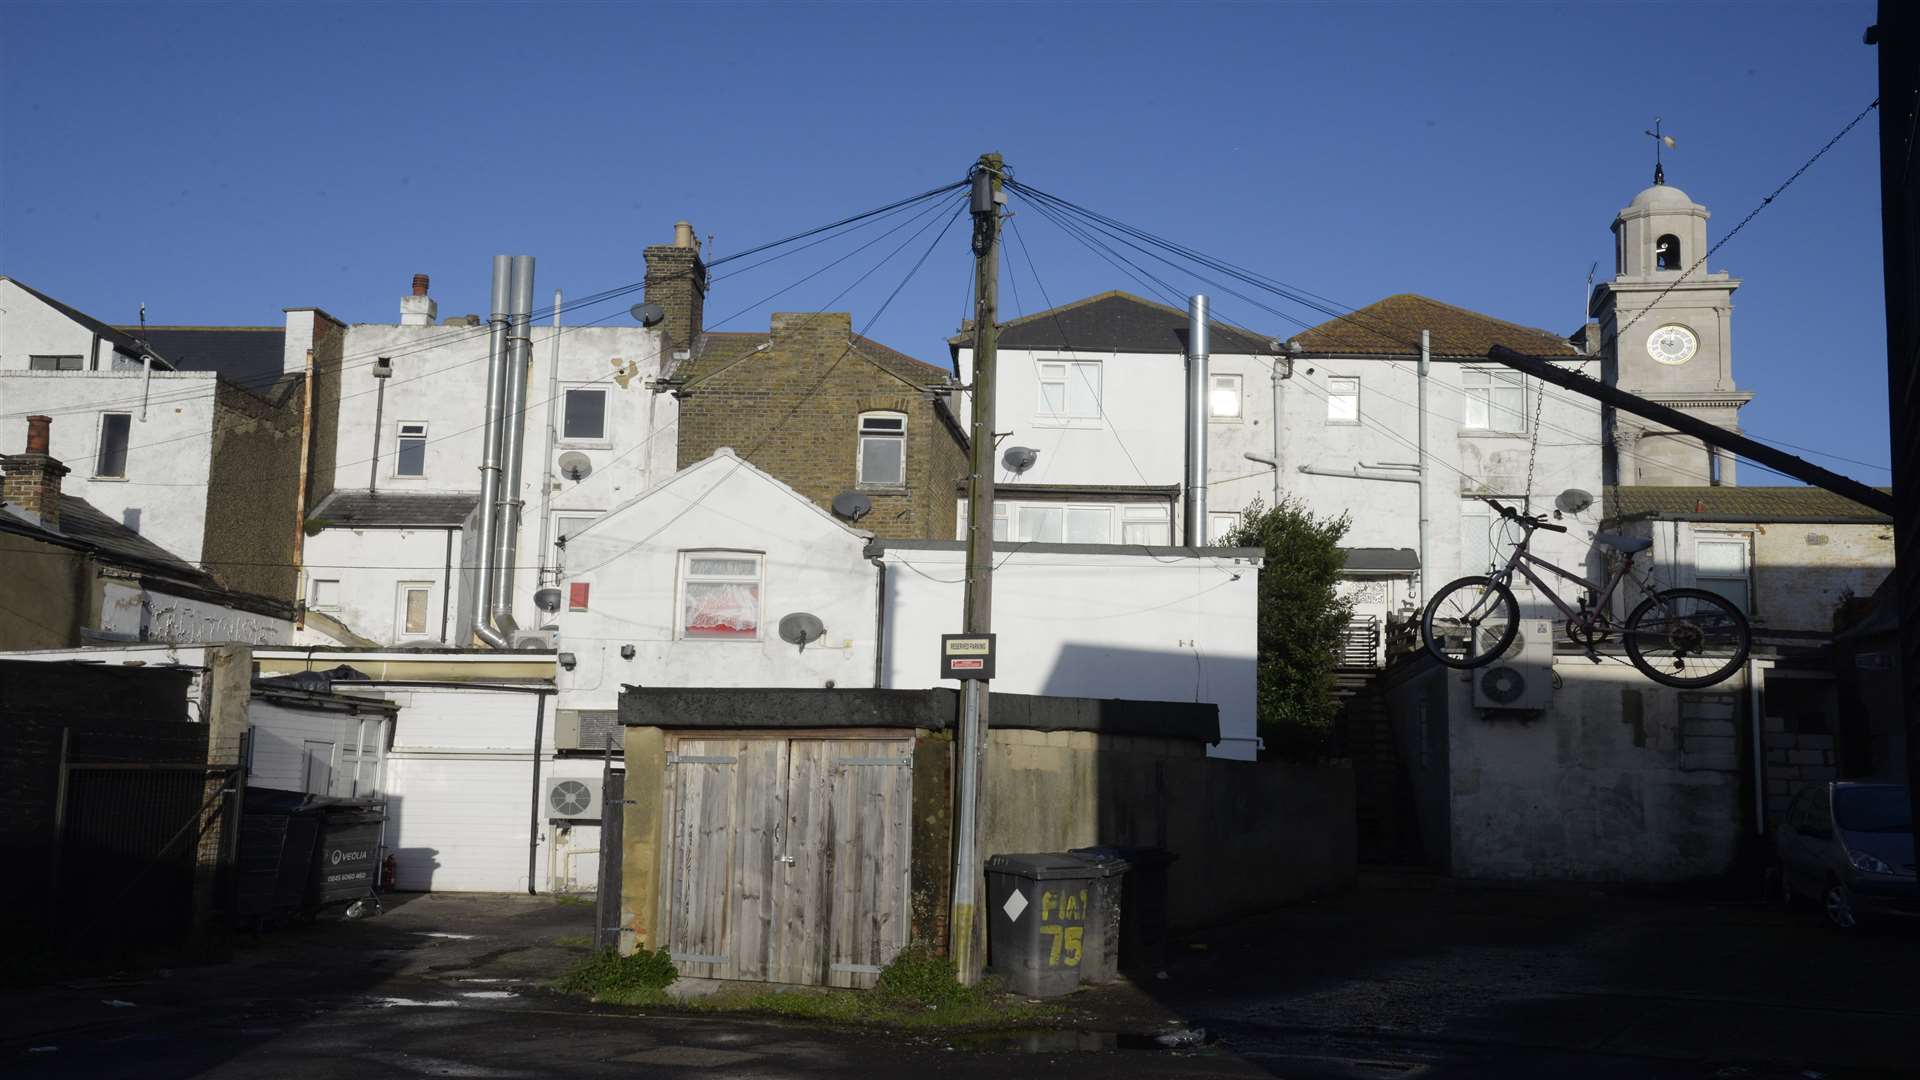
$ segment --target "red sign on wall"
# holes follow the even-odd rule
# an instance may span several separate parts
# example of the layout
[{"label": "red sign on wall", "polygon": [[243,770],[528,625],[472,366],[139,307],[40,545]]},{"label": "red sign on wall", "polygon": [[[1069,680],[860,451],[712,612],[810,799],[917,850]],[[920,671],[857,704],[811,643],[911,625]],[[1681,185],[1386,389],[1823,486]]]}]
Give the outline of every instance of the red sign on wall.
[{"label": "red sign on wall", "polygon": [[569,611],[587,611],[589,607],[589,600],[590,582],[574,582],[569,584]]}]

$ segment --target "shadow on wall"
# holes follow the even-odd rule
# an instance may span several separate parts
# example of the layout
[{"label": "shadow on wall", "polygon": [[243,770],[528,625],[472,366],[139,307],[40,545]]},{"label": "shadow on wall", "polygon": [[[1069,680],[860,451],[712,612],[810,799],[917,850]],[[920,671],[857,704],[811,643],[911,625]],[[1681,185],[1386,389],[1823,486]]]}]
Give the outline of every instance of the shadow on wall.
[{"label": "shadow on wall", "polygon": [[1256,659],[1252,656],[1227,656],[1204,652],[1195,647],[1149,650],[1091,644],[1064,644],[1037,693],[1050,696],[1216,704],[1219,708],[1220,730],[1225,740],[1219,749],[1230,756],[1252,756],[1256,732],[1255,701],[1257,690]]},{"label": "shadow on wall", "polygon": [[438,849],[426,847],[390,849],[396,863],[395,892],[431,892],[434,873],[440,866]]}]

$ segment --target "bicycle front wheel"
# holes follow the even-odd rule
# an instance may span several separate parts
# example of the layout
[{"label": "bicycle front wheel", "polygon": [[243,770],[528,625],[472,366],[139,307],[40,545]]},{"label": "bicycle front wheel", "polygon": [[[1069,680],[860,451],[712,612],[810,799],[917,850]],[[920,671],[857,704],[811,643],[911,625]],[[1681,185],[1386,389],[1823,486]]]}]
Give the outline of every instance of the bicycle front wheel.
[{"label": "bicycle front wheel", "polygon": [[1696,589],[1671,589],[1654,594],[1640,604],[1628,618],[1623,636],[1624,647],[1633,664],[1651,679],[1666,686],[1688,689],[1710,686],[1725,680],[1742,666],[1750,649],[1750,628],[1745,616],[1728,600],[1713,592]]},{"label": "bicycle front wheel", "polygon": [[1421,619],[1422,639],[1428,651],[1445,666],[1462,669],[1481,667],[1505,652],[1516,636],[1519,618],[1517,602],[1507,587],[1487,576],[1475,576],[1458,579],[1442,588],[1430,602]]}]

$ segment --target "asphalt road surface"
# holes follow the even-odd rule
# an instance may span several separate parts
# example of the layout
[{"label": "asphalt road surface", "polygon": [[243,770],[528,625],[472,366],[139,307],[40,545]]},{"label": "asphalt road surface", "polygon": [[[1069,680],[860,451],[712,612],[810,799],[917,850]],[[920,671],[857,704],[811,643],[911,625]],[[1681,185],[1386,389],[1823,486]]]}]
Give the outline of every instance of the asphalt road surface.
[{"label": "asphalt road surface", "polygon": [[[1067,1029],[960,1036],[895,1035],[744,1018],[651,1013],[589,1005],[545,991],[543,983],[581,955],[590,909],[523,897],[421,897],[372,920],[288,929],[244,944],[231,963],[68,984],[0,999],[0,1060],[9,1076],[282,1078],[715,1076],[1060,1077],[1102,1076],[1289,1077],[1305,1080],[1645,1077],[1654,1080],[1873,1080],[1920,1072],[1920,934],[1898,930],[1850,938],[1756,904],[1626,896],[1579,889],[1490,890],[1406,877],[1368,875],[1360,889],[1180,941],[1159,977],[1076,996]],[[1203,1027],[1205,1045],[1168,1051],[1154,1033]]]}]

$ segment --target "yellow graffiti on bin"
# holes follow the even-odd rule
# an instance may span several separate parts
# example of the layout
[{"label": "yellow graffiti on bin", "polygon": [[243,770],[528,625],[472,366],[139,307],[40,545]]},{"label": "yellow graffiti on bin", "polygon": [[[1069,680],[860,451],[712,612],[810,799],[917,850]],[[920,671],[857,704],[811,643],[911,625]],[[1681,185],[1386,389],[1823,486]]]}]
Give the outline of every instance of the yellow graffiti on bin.
[{"label": "yellow graffiti on bin", "polygon": [[1083,924],[1088,908],[1088,895],[1085,889],[1076,892],[1056,893],[1052,890],[1042,891],[1038,932],[1051,939],[1046,963],[1050,966],[1077,966],[1082,960],[1085,925],[1046,925],[1050,923],[1074,922]]}]

